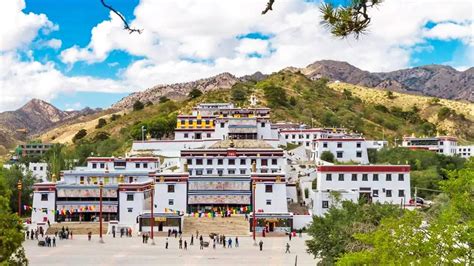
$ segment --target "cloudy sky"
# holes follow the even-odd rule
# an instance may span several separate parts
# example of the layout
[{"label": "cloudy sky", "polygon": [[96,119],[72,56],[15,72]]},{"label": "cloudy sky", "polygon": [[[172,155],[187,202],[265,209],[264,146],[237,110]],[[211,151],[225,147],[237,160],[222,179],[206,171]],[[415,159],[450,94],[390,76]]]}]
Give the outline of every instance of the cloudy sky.
[{"label": "cloudy sky", "polygon": [[[447,64],[461,70],[474,66],[474,0],[385,0],[381,6],[371,11],[372,21],[368,34],[358,39],[339,39],[332,37],[320,23],[319,0],[276,0],[274,11],[262,16],[261,12],[268,0],[106,0],[110,4],[122,12],[133,27],[143,29],[143,34],[130,34],[124,30],[120,19],[101,6],[100,0],[0,0],[0,106],[0,111],[14,110],[32,98],[39,98],[50,102],[62,109],[80,109],[84,107],[106,107],[131,92],[143,90],[154,85],[195,80],[224,72],[230,72],[238,76],[260,71],[270,73],[288,66],[302,67],[321,59],[343,60],[368,71],[386,71],[428,64]],[[345,4],[350,0],[325,0],[337,4]]]}]

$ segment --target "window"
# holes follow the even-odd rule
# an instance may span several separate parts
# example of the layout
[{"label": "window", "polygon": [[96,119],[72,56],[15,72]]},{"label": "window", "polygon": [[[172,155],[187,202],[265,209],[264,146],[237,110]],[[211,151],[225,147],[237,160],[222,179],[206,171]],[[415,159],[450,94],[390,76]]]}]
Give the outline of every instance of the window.
[{"label": "window", "polygon": [[342,143],[340,142],[337,143],[337,148],[342,148]]},{"label": "window", "polygon": [[357,142],[356,145],[357,148],[361,148],[361,143],[359,142]]},{"label": "window", "polygon": [[267,166],[268,164],[268,160],[266,159],[261,159],[261,165],[263,166]]},{"label": "window", "polygon": [[128,213],[129,212],[133,212],[133,208],[127,208]]},{"label": "window", "polygon": [[363,174],[362,177],[362,181],[368,181],[368,174]]},{"label": "window", "polygon": [[344,181],[344,174],[339,174],[338,177],[338,181]]},{"label": "window", "polygon": [[353,181],[357,181],[357,174],[352,174],[352,176],[351,180]]},{"label": "window", "polygon": [[265,127],[265,123],[263,121],[261,124],[261,127]]},{"label": "window", "polygon": [[228,159],[228,164],[231,165],[235,165],[235,159]]},{"label": "window", "polygon": [[84,176],[81,176],[80,179],[80,184],[84,184]]},{"label": "window", "polygon": [[339,158],[343,158],[343,152],[341,151],[337,151],[336,154],[337,154],[336,157]]},{"label": "window", "polygon": [[100,168],[105,168],[105,164],[103,163],[101,163],[100,166]]},{"label": "window", "polygon": [[223,165],[223,159],[218,159],[218,165]]},{"label": "window", "polygon": [[362,156],[362,152],[361,151],[357,151],[356,153],[356,157],[359,158],[363,157]]},{"label": "window", "polygon": [[185,162],[189,165],[192,165],[192,159],[187,159],[187,162]]},{"label": "window", "polygon": [[211,133],[207,133],[207,138],[211,138]]},{"label": "window", "polygon": [[390,190],[386,190],[386,197],[392,197],[392,191]]},{"label": "window", "polygon": [[404,174],[399,174],[398,177],[398,181],[404,181]]},{"label": "window", "polygon": [[272,165],[277,165],[277,159],[272,159]]},{"label": "window", "polygon": [[246,163],[246,159],[239,159],[240,162],[238,163],[241,165],[245,165]]},{"label": "window", "polygon": [[392,181],[392,179],[391,174],[386,174],[386,181]]},{"label": "window", "polygon": [[212,159],[207,159],[207,165],[212,165]]},{"label": "window", "polygon": [[175,185],[168,185],[168,193],[174,193],[175,191]]},{"label": "window", "polygon": [[246,173],[246,169],[240,169],[240,174],[245,175]]},{"label": "window", "polygon": [[379,191],[377,190],[373,190],[373,197],[378,197],[379,195]]},{"label": "window", "polygon": [[379,181],[379,179],[378,174],[373,174],[373,181]]},{"label": "window", "polygon": [[272,203],[271,202],[273,201],[269,200],[266,200],[266,205],[271,205]]},{"label": "window", "polygon": [[134,201],[134,194],[127,194],[127,201]]},{"label": "window", "polygon": [[295,139],[296,135],[294,134],[292,134],[292,139]]},{"label": "window", "polygon": [[223,128],[225,127],[225,123],[220,123],[220,127]]},{"label": "window", "polygon": [[169,199],[168,201],[168,205],[174,205],[174,199]]},{"label": "window", "polygon": [[189,137],[188,133],[184,133],[184,138],[188,138]]},{"label": "window", "polygon": [[328,143],[327,142],[323,142],[323,148],[327,148],[328,147]]},{"label": "window", "polygon": [[206,169],[206,174],[212,174],[213,173],[213,169]]},{"label": "window", "polygon": [[47,193],[43,193],[42,195],[41,193],[41,201],[48,201],[48,194]]},{"label": "window", "polygon": [[398,190],[398,197],[404,197],[405,195],[404,190]]},{"label": "window", "polygon": [[143,168],[148,168],[148,163],[143,163]]},{"label": "window", "polygon": [[306,139],[309,139],[310,137],[310,135],[308,134],[306,134]]},{"label": "window", "polygon": [[285,135],[285,139],[288,139],[289,136],[287,135]]},{"label": "window", "polygon": [[228,169],[228,174],[233,174],[231,175],[235,174],[235,169]]},{"label": "window", "polygon": [[223,170],[222,169],[218,169],[217,172],[219,176],[222,176],[223,174]]},{"label": "window", "polygon": [[92,163],[92,168],[95,169],[97,168],[97,164],[96,163]]},{"label": "window", "polygon": [[326,181],[332,181],[332,175],[330,174],[326,174]]},{"label": "window", "polygon": [[326,209],[329,208],[329,202],[327,201],[322,201],[322,208]]},{"label": "window", "polygon": [[268,193],[272,193],[273,191],[273,186],[271,185],[265,185],[265,192]]},{"label": "window", "polygon": [[35,165],[33,168],[33,171],[36,171],[37,169],[37,167]]},{"label": "window", "polygon": [[135,168],[140,168],[140,163],[136,163],[135,166]]},{"label": "window", "polygon": [[203,159],[196,159],[196,165],[202,165],[203,163]]},{"label": "window", "polygon": [[202,175],[203,174],[203,170],[201,169],[196,169],[196,175]]}]

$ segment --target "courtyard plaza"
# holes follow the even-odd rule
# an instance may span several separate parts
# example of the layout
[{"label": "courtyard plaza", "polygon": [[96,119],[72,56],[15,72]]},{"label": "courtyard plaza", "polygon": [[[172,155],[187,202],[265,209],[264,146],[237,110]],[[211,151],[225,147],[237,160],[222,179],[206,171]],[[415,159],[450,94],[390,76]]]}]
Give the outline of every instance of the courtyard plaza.
[{"label": "courtyard plaza", "polygon": [[[316,265],[317,261],[311,254],[306,253],[305,241],[309,237],[304,233],[302,237],[294,236],[290,242],[288,237],[257,237],[257,243],[263,239],[263,251],[259,251],[259,246],[255,246],[252,237],[239,237],[239,247],[235,248],[235,235],[232,239],[232,248],[224,248],[220,245],[216,245],[216,249],[212,249],[212,240],[207,236],[203,236],[204,241],[209,241],[210,245],[201,250],[198,239],[194,238],[194,245],[190,245],[190,235],[182,238],[187,241],[188,250],[179,249],[178,238],[168,237],[169,247],[165,249],[166,237],[155,237],[155,245],[151,244],[153,240],[148,239],[148,244],[143,244],[141,236],[126,237],[120,238],[119,234],[115,239],[111,235],[104,236],[104,243],[99,243],[99,235],[92,235],[91,241],[87,240],[87,235],[74,235],[73,239],[61,240],[56,239],[56,247],[40,247],[37,240],[25,240],[24,245],[30,265],[217,265],[294,265],[297,256],[297,265]],[[285,247],[289,242],[291,254],[285,253]]]}]

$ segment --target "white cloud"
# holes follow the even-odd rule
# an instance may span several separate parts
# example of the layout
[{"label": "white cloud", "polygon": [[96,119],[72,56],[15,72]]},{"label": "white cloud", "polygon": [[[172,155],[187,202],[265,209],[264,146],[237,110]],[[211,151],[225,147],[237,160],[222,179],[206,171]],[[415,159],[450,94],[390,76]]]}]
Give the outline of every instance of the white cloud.
[{"label": "white cloud", "polygon": [[[0,76],[0,92],[6,96],[0,99],[1,109],[16,107],[27,98],[36,97],[50,99],[62,91],[137,91],[158,84],[189,81],[217,74],[226,71],[238,75],[242,75],[260,71],[270,73],[288,66],[301,67],[321,59],[343,60],[363,69],[373,71],[385,71],[409,67],[411,54],[421,49],[431,49],[427,38],[452,39],[464,39],[467,31],[456,26],[455,32],[445,28],[457,25],[472,25],[474,4],[469,0],[386,0],[376,9],[370,11],[372,19],[368,34],[358,40],[334,38],[320,23],[321,19],[318,5],[300,0],[276,1],[273,11],[261,16],[266,1],[244,0],[191,0],[169,1],[141,0],[134,12],[135,19],[130,23],[133,28],[145,29],[142,34],[131,34],[123,30],[123,24],[114,13],[106,20],[99,23],[92,29],[90,43],[83,47],[75,45],[62,51],[60,55],[62,62],[72,65],[80,61],[92,64],[105,61],[112,51],[119,50],[144,58],[121,67],[118,80],[96,79],[89,77],[65,77],[51,62],[41,63],[33,61],[23,62],[16,57],[9,55],[16,73]],[[19,18],[26,20],[24,34],[15,35],[14,31],[0,32],[0,50],[11,50],[26,45],[33,40],[39,30],[45,32],[57,29],[44,15],[21,13],[24,3],[20,0],[16,0],[17,5],[9,8],[15,15],[10,14],[9,20],[0,17],[4,25],[10,25]],[[238,37],[253,32],[260,32],[272,37],[264,40]],[[438,24],[430,30],[424,27],[429,21]],[[20,88],[26,87],[25,92],[8,92]],[[247,56],[254,53],[261,54],[261,58]],[[14,41],[4,42],[3,35]],[[5,68],[9,71],[7,62],[2,62]],[[461,64],[472,65],[472,60]],[[41,91],[32,89],[41,87]]]},{"label": "white cloud", "polygon": [[53,39],[48,40],[46,43],[47,46],[57,50],[57,49],[61,48],[62,44],[62,41],[58,39],[53,38]]},{"label": "white cloud", "polygon": [[38,14],[30,13],[26,14],[21,11],[25,8],[25,4],[24,0],[3,0],[0,5],[0,29],[0,52],[14,50],[18,48],[29,44],[36,36],[39,29],[43,29],[47,32],[58,28],[43,14]]},{"label": "white cloud", "polygon": [[423,35],[427,38],[443,40],[448,40],[459,39],[463,40],[467,44],[474,45],[474,25],[473,20],[469,22],[464,23],[456,24],[458,23],[448,22],[440,23],[436,25],[432,28],[425,31]]}]

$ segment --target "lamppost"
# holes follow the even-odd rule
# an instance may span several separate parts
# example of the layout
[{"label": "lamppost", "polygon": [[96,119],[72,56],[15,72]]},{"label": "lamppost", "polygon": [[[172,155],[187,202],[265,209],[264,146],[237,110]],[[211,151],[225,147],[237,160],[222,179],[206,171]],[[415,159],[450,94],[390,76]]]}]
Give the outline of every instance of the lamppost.
[{"label": "lamppost", "polygon": [[102,205],[103,189],[103,184],[102,182],[103,181],[99,182],[99,196],[100,200],[99,209],[99,230],[100,230],[99,234],[100,238],[99,242],[102,243],[104,243],[103,236],[102,237],[103,232],[102,218],[102,211],[103,203]]},{"label": "lamppost", "polygon": [[154,196],[155,180],[153,179],[152,183],[152,187],[150,192],[151,194],[151,214],[151,219],[150,223],[151,229],[151,238],[152,242],[151,245],[155,245],[154,236]]},{"label": "lamppost", "polygon": [[255,181],[254,179],[252,186],[253,194],[252,198],[253,204],[253,221],[252,219],[253,227],[253,234],[254,246],[258,245],[257,244],[256,239],[256,225],[257,221],[256,216],[256,203],[255,205],[256,185]]},{"label": "lamppost", "polygon": [[144,142],[144,133],[146,130],[145,126],[142,126],[141,128],[142,142]]},{"label": "lamppost", "polygon": [[22,187],[22,183],[21,179],[19,179],[17,184],[18,194],[18,214],[20,218],[21,216],[21,195]]}]

